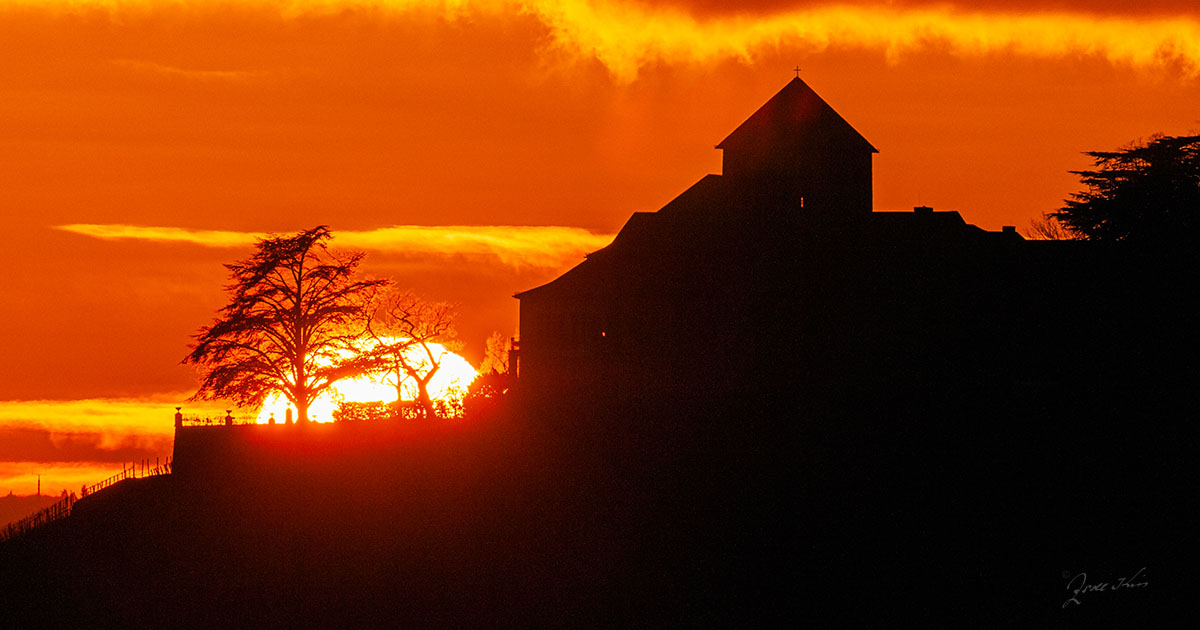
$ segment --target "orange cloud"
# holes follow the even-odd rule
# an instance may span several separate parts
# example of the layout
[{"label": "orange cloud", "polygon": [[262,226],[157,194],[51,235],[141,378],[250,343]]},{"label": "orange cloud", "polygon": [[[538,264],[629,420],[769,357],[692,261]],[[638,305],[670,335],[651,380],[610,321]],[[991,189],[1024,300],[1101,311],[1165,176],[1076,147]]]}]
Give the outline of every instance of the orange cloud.
[{"label": "orange cloud", "polygon": [[[579,261],[584,254],[605,247],[614,235],[596,234],[580,228],[553,226],[427,226],[401,225],[366,231],[336,231],[334,241],[338,246],[412,256],[487,256],[513,267],[559,268]],[[70,224],[56,227],[62,230],[105,240],[143,240],[168,243],[185,243],[210,247],[242,247],[252,245],[266,234],[257,233],[111,224]]]},{"label": "orange cloud", "polygon": [[602,248],[611,242],[613,235],[592,233],[580,228],[556,226],[415,226],[409,225],[384,228],[363,232],[338,232],[334,242],[348,247],[388,252],[421,255],[483,255],[496,257],[501,263],[515,267],[527,266],[556,268],[579,262],[584,254]]},{"label": "orange cloud", "polygon": [[[98,433],[107,436],[98,444],[99,448],[116,448],[126,443],[130,435],[168,436],[174,433],[173,418],[175,406],[183,404],[191,394],[182,392],[141,398],[106,398],[75,400],[34,400],[0,401],[0,426],[34,428],[46,430],[52,433]],[[224,415],[222,411],[213,409],[193,409],[188,415]]]},{"label": "orange cloud", "polygon": [[[1095,56],[1139,68],[1177,66],[1189,77],[1200,76],[1200,18],[1184,10],[1176,14],[1156,12],[1152,17],[1093,13],[1086,10],[968,9],[949,4],[915,4],[807,3],[797,8],[773,7],[767,13],[707,15],[678,5],[658,6],[631,0],[248,0],[233,4],[219,0],[185,0],[162,6],[150,0],[16,0],[15,4],[78,11],[88,8],[117,12],[145,13],[183,7],[218,12],[235,8],[264,12],[284,20],[346,12],[392,16],[418,12],[451,20],[482,17],[538,20],[548,31],[554,48],[569,55],[600,60],[619,80],[634,80],[642,66],[651,63],[703,63],[731,59],[752,63],[756,56],[784,46],[814,52],[840,46],[881,50],[893,61],[912,51],[934,48],[962,55],[1009,53],[1046,58]],[[166,67],[188,75],[196,72]]]},{"label": "orange cloud", "polygon": [[23,426],[16,427],[0,425],[0,461],[36,463],[81,461],[106,462],[137,461],[149,456],[164,456],[172,452],[173,440],[171,435],[130,434],[124,436],[88,431],[53,431],[48,429]]},{"label": "orange cloud", "polygon": [[1145,19],[1063,12],[962,11],[944,5],[916,8],[870,7],[833,4],[785,11],[763,16],[731,16],[700,19],[678,8],[654,9],[637,4],[595,2],[587,0],[549,0],[532,3],[530,10],[550,27],[558,44],[598,58],[618,77],[631,80],[641,66],[654,61],[700,63],[732,58],[752,62],[756,54],[786,46],[817,52],[837,45],[881,49],[894,61],[906,53],[932,47],[943,48],[964,56],[1004,52],[1051,58],[1096,54],[1110,61],[1144,68],[1178,62],[1189,76],[1200,74],[1200,20],[1191,15]]},{"label": "orange cloud", "polygon": [[[5,443],[0,449],[0,489],[27,494],[34,493],[40,473],[43,492],[55,494],[63,488],[77,492],[81,485],[95,483],[121,470],[121,461],[133,462],[146,458],[169,457],[172,449],[174,406],[183,404],[189,394],[179,393],[137,398],[104,398],[77,400],[16,400],[0,401],[0,437]],[[184,407],[189,416],[222,417],[224,410],[196,407]]]},{"label": "orange cloud", "polygon": [[55,227],[58,229],[104,240],[144,240],[169,243],[184,243],[214,247],[239,247],[253,245],[257,239],[264,237],[266,233],[249,233],[232,231],[198,230],[170,227],[137,226],[117,224],[70,224]]},{"label": "orange cloud", "polygon": [[110,62],[115,66],[127,69],[132,72],[178,78],[195,81],[246,82],[265,75],[261,72],[235,71],[207,69],[188,69],[140,60],[128,59],[115,59]]}]

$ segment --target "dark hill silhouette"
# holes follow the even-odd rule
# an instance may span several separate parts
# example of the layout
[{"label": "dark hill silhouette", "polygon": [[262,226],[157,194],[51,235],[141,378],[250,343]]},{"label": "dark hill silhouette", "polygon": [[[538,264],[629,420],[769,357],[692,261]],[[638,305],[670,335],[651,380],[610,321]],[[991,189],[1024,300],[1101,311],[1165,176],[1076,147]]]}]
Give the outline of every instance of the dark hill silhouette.
[{"label": "dark hill silhouette", "polygon": [[[722,405],[665,399],[626,407],[503,414],[454,426],[407,430],[341,425],[302,437],[296,427],[198,428],[196,434],[229,435],[222,466],[188,470],[181,451],[174,475],[129,481],[78,501],[75,514],[0,547],[0,595],[10,619],[35,626],[159,624],[175,627],[266,627],[679,625],[732,626],[815,621],[840,625],[889,621],[1017,626],[1168,619],[1186,602],[1189,574],[1191,427],[1169,418],[1175,404],[1165,400],[1145,410],[1149,426],[1132,426],[1112,399],[1054,404],[1004,396],[951,398],[896,392],[851,401],[729,400]],[[1118,577],[1149,566],[1151,589],[1089,599],[1085,606],[1064,612],[1066,569]]]}]

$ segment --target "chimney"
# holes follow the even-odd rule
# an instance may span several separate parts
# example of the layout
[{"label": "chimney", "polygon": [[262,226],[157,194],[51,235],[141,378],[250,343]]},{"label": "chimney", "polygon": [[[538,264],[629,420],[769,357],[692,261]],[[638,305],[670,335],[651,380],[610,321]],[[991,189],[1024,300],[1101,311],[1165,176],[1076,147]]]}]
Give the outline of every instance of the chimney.
[{"label": "chimney", "polygon": [[931,215],[933,211],[933,208],[928,206],[914,206],[914,212],[919,215]]}]

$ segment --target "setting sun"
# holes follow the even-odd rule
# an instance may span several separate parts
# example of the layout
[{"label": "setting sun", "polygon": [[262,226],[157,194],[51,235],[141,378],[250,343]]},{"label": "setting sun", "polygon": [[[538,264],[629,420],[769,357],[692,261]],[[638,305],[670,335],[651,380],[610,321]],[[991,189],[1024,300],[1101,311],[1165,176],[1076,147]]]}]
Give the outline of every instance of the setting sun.
[{"label": "setting sun", "polygon": [[[332,386],[332,391],[317,398],[310,407],[310,418],[316,422],[330,422],[333,418],[333,413],[342,402],[363,403],[396,401],[397,390],[392,382],[384,382],[385,377],[373,376],[363,376],[339,381]],[[430,382],[429,391],[431,398],[437,401],[447,401],[460,400],[477,373],[466,359],[448,350],[441,344],[429,343],[430,348],[441,361],[439,369]],[[273,393],[267,398],[257,416],[258,424],[268,423],[272,415],[279,423],[285,420],[289,404],[285,397],[278,393]],[[412,379],[405,379],[401,386],[403,393],[402,402],[414,401],[418,395]],[[413,347],[409,351],[413,361],[419,363],[424,352],[418,347]]]}]

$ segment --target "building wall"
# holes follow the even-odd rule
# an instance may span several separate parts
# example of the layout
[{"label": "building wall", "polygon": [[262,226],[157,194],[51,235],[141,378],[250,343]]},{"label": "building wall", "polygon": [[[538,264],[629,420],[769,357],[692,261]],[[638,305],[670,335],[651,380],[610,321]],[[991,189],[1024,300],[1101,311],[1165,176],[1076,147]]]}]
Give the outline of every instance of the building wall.
[{"label": "building wall", "polygon": [[872,153],[866,150],[840,147],[822,147],[817,150],[794,147],[785,150],[752,146],[725,148],[723,159],[723,175],[740,184],[755,195],[773,199],[773,203],[791,208],[796,212],[802,207],[807,214],[864,216],[872,211]]}]

